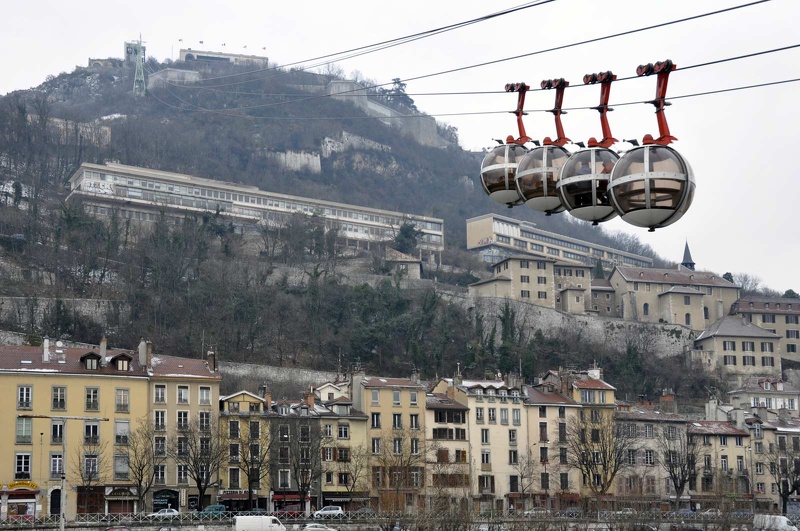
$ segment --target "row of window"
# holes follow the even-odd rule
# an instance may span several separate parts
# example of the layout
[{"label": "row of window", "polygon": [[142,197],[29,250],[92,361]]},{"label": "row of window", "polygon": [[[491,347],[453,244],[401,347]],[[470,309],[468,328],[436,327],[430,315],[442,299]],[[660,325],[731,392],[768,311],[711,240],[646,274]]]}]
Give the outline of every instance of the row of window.
[{"label": "row of window", "polygon": [[[527,290],[521,290],[520,293],[520,298],[527,299],[531,298],[531,291]],[[547,292],[543,291],[537,291],[537,299],[542,300],[546,300],[547,298]]]},{"label": "row of window", "polygon": [[[741,358],[743,366],[756,366],[756,357],[752,355],[742,355]],[[723,355],[723,364],[726,366],[736,366],[738,355]],[[761,367],[775,367],[775,361],[773,356],[761,356]]]},{"label": "row of window", "polygon": [[[755,352],[755,342],[751,341],[741,341],[741,348],[743,352]],[[774,352],[774,347],[773,342],[763,341],[765,342],[760,342],[760,352]],[[736,341],[723,341],[723,351],[737,351],[737,345]]]},{"label": "row of window", "polygon": [[[370,426],[373,429],[380,429],[382,426],[381,418],[381,413],[377,412],[372,412]],[[403,421],[401,413],[392,413],[392,429],[403,429]],[[409,428],[413,430],[420,430],[419,414],[409,414]]]},{"label": "row of window", "polygon": [[[30,410],[33,406],[33,385],[19,385],[17,388],[17,410]],[[67,410],[67,387],[63,386],[52,386],[50,395],[51,397],[51,410]],[[130,400],[130,389],[119,388],[115,390],[115,411],[121,413],[125,413],[129,412]],[[84,404],[87,411],[99,411],[99,388],[89,387],[85,389],[83,396],[85,400]]]},{"label": "row of window", "polygon": [[[480,424],[484,423],[485,419],[488,419],[488,423],[493,424],[497,423],[497,408],[491,407],[486,409],[488,414],[486,418],[484,415],[484,407],[476,407],[475,410],[476,418],[476,422]],[[507,425],[509,422],[509,410],[506,408],[500,408],[500,424]],[[515,425],[521,425],[521,409],[512,409],[512,423]]]},{"label": "row of window", "polygon": [[[163,410],[154,410],[154,429],[159,432],[167,430],[167,411]],[[176,412],[176,426],[179,431],[190,430],[190,420],[189,411],[182,410]],[[210,429],[211,423],[211,413],[208,411],[202,411],[198,413],[198,427],[201,431]]]},{"label": "row of window", "polygon": [[[370,393],[371,403],[372,406],[376,406],[380,405],[381,391],[380,389],[372,389]],[[392,390],[392,406],[402,406],[402,392],[398,390]],[[418,407],[418,391],[408,391],[408,404],[412,407]]]},{"label": "row of window", "polygon": [[[33,419],[18,417],[15,424],[15,444],[22,445],[33,443]],[[83,440],[84,445],[97,445],[101,443],[100,434],[100,423],[97,421],[88,421],[84,421]],[[125,420],[115,419],[113,424],[114,428],[114,445],[127,445],[129,441],[130,427],[130,421],[126,419]],[[50,444],[61,445],[64,443],[64,419],[51,419],[51,424],[49,440]]]},{"label": "row of window", "polygon": [[[402,455],[404,452],[404,446],[406,439],[399,437],[392,439],[392,453],[395,455]],[[420,455],[420,442],[419,438],[412,437],[408,439],[409,451],[411,455]],[[374,454],[380,454],[382,450],[382,438],[378,437],[371,438],[371,452]]]}]

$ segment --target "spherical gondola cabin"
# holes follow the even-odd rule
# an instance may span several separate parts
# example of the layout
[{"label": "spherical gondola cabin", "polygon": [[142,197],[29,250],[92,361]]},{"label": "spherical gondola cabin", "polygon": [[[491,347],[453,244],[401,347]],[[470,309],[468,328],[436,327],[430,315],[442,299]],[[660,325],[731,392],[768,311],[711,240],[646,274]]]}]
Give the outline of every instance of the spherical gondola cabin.
[{"label": "spherical gondola cabin", "polygon": [[510,207],[517,203],[520,199],[515,180],[520,162],[528,151],[522,144],[508,143],[496,147],[484,157],[481,166],[481,184],[491,200],[501,204],[505,204]]},{"label": "spherical gondola cabin", "polygon": [[557,186],[562,203],[569,213],[579,219],[592,222],[596,224],[611,219],[617,215],[607,195],[607,189],[612,170],[620,156],[608,148],[585,148],[573,154],[563,166]]},{"label": "spherical gondola cabin", "polygon": [[557,186],[562,168],[570,156],[570,152],[558,145],[546,145],[531,149],[520,162],[516,176],[516,183],[519,194],[525,205],[537,211],[544,212],[548,215],[565,211],[557,190]]},{"label": "spherical gondola cabin", "polygon": [[622,156],[614,167],[609,188],[609,195],[616,210],[623,220],[635,226],[648,228],[652,230],[670,225],[682,217],[691,205],[695,190],[695,178],[690,165],[677,151],[668,146],[656,144],[649,144],[633,148]]}]

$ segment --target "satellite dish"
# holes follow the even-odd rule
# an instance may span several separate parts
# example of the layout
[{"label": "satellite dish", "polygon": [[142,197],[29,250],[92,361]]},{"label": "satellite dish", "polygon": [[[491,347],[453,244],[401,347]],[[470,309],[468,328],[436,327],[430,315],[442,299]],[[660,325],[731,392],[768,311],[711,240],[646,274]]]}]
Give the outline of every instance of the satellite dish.
[{"label": "satellite dish", "polygon": [[56,347],[60,348],[63,347],[63,342],[61,341],[57,341],[56,343]]}]

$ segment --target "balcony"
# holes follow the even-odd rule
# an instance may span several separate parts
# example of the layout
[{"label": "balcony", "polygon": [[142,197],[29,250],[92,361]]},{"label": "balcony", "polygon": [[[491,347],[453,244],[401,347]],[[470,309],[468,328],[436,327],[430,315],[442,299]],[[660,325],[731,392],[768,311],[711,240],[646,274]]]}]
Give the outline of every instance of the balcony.
[{"label": "balcony", "polygon": [[229,457],[229,463],[237,463],[240,461],[240,457],[237,455],[232,455],[230,456]]},{"label": "balcony", "polygon": [[55,468],[57,469],[51,469],[50,472],[50,476],[49,476],[51,480],[56,480],[60,479],[63,473],[62,469]]},{"label": "balcony", "polygon": [[178,480],[178,484],[181,485],[188,485],[188,477],[179,477]]},{"label": "balcony", "polygon": [[186,431],[189,429],[189,425],[188,422],[179,422],[177,425],[177,430],[180,431]]},{"label": "balcony", "polygon": [[482,418],[478,418],[477,420],[476,418],[476,423],[479,424],[484,424],[484,419]]},{"label": "balcony", "polygon": [[32,442],[32,436],[30,435],[17,435],[16,438],[16,444],[31,444]]},{"label": "balcony", "polygon": [[95,435],[88,435],[84,437],[84,444],[91,445],[95,445],[99,444],[99,436]]},{"label": "balcony", "polygon": [[154,431],[158,432],[162,432],[166,431],[166,424],[160,423],[156,423],[154,426]]},{"label": "balcony", "polygon": [[29,400],[22,400],[17,402],[17,409],[31,409],[31,401]]},{"label": "balcony", "polygon": [[15,472],[14,479],[17,480],[30,480],[31,476],[29,472]]},{"label": "balcony", "polygon": [[65,399],[53,399],[52,404],[52,410],[65,410],[66,408],[66,403]]},{"label": "balcony", "polygon": [[129,478],[129,473],[127,472],[114,472],[114,480],[121,481],[127,481]]},{"label": "balcony", "polygon": [[490,471],[492,470],[492,466],[491,463],[481,463],[481,471]]},{"label": "balcony", "polygon": [[90,400],[85,402],[85,410],[90,411],[98,411],[99,409],[99,402],[95,400]]},{"label": "balcony", "polygon": [[157,485],[164,485],[166,484],[165,479],[164,477],[155,477],[154,480],[154,484]]},{"label": "balcony", "polygon": [[120,445],[127,445],[129,441],[128,435],[116,435],[115,438],[115,444]]},{"label": "balcony", "polygon": [[125,403],[117,403],[115,407],[115,411],[119,413],[128,413],[130,408],[129,409],[129,404]]},{"label": "balcony", "polygon": [[479,492],[483,495],[489,495],[494,494],[494,490],[490,488],[482,488]]},{"label": "balcony", "polygon": [[52,436],[51,439],[51,444],[63,444],[63,437],[61,436]]}]

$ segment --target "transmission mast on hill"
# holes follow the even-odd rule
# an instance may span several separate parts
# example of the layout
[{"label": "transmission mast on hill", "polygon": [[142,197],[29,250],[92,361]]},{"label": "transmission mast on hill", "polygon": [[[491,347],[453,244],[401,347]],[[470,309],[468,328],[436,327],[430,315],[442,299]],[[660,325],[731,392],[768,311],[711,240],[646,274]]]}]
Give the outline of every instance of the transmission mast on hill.
[{"label": "transmission mast on hill", "polygon": [[141,33],[139,40],[133,44],[133,50],[135,57],[135,74],[133,88],[133,93],[134,97],[142,97],[146,96],[146,88],[143,69],[145,58],[143,43],[141,39]]}]

